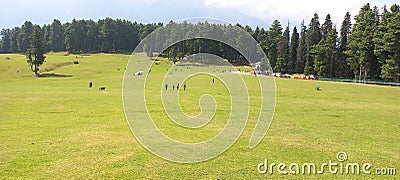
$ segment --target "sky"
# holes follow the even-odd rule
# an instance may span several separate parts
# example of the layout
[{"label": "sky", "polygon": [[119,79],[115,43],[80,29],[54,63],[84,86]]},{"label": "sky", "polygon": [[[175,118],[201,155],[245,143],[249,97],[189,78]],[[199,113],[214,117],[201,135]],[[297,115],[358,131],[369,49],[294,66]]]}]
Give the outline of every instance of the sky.
[{"label": "sky", "polygon": [[299,26],[303,19],[307,26],[314,13],[318,13],[321,25],[327,14],[330,14],[334,23],[340,26],[346,12],[350,12],[352,19],[357,14],[359,10],[364,4],[369,3],[373,6],[375,5],[381,8],[385,4],[389,7],[395,3],[400,4],[399,0],[139,0],[64,0],[2,0],[0,12],[0,28],[9,28],[20,26],[27,20],[40,25],[52,23],[53,19],[57,19],[64,23],[69,22],[73,19],[89,19],[96,20],[108,17],[123,19],[145,23],[155,23],[160,22],[167,23],[171,20],[178,21],[185,19],[197,17],[207,17],[220,19],[234,24],[239,23],[243,25],[249,25],[253,28],[257,26],[268,29],[272,21],[278,19],[285,28],[288,23],[292,26]]}]

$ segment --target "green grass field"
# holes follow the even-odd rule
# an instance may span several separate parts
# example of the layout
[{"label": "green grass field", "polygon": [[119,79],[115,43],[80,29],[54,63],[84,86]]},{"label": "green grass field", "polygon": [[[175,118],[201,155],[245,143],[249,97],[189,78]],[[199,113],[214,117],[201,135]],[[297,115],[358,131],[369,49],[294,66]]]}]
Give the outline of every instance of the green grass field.
[{"label": "green grass field", "polygon": [[[67,178],[82,179],[114,178],[123,179],[139,178],[208,179],[229,179],[244,178],[249,179],[274,178],[319,179],[324,178],[337,179],[350,178],[363,179],[367,178],[388,179],[399,179],[400,159],[400,88],[357,84],[285,79],[276,79],[277,99],[275,115],[269,130],[261,143],[253,149],[248,148],[248,143],[258,117],[259,105],[259,87],[253,76],[243,76],[247,84],[251,102],[249,122],[237,142],[228,150],[212,160],[193,164],[182,164],[170,162],[154,155],[141,146],[134,137],[125,118],[122,100],[122,81],[125,67],[130,55],[93,54],[82,56],[71,55],[67,56],[63,53],[50,53],[41,69],[48,71],[46,77],[36,78],[29,68],[23,55],[0,54],[0,178],[50,178],[63,179]],[[183,142],[198,142],[215,135],[224,123],[230,106],[225,99],[227,93],[224,86],[217,84],[215,88],[207,88],[206,77],[189,78],[188,84],[199,83],[188,88],[187,93],[182,95],[183,112],[193,115],[199,113],[198,99],[205,92],[214,95],[219,108],[213,121],[207,126],[196,131],[180,128],[167,119],[161,108],[160,96],[147,96],[155,122],[165,134]],[[397,175],[353,175],[324,173],[313,175],[280,175],[275,168],[274,174],[259,174],[256,166],[267,158],[269,162],[290,164],[312,162],[318,166],[330,160],[337,162],[336,154],[341,151],[346,152],[348,156],[347,162],[363,163],[368,162],[372,164],[372,174],[376,168],[396,167]],[[169,65],[162,60],[160,64],[152,70],[154,80],[149,91],[154,93],[161,92],[156,83]],[[88,85],[92,80],[94,87],[89,90]],[[107,87],[104,92],[97,89],[103,86]],[[315,86],[321,86],[322,91],[316,91]],[[79,64],[70,63],[77,60]]]}]

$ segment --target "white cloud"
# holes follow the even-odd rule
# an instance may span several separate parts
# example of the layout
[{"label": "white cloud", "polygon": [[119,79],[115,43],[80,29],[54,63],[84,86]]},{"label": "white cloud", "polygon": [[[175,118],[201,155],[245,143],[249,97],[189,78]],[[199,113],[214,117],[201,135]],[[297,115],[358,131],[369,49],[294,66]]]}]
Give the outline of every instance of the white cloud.
[{"label": "white cloud", "polygon": [[308,24],[314,13],[318,14],[320,19],[320,23],[323,23],[326,15],[330,14],[333,22],[340,26],[346,12],[350,12],[353,19],[361,7],[365,4],[369,2],[371,6],[378,5],[376,6],[381,7],[386,3],[381,1],[361,0],[245,0],[204,0],[205,6],[209,7],[229,9],[251,16],[256,17],[266,22],[270,22],[275,19],[278,19],[282,24],[286,24],[287,21],[291,21],[291,24],[298,25],[304,18],[306,26]]}]

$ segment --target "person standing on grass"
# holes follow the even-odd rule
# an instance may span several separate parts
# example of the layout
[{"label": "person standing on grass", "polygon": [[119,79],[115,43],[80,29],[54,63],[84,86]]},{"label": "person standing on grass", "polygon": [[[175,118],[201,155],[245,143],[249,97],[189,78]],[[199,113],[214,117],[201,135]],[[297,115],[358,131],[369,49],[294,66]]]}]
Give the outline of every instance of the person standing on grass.
[{"label": "person standing on grass", "polygon": [[184,92],[186,89],[186,83],[184,83]]},{"label": "person standing on grass", "polygon": [[166,82],[165,87],[166,91],[168,88],[168,84]]},{"label": "person standing on grass", "polygon": [[173,83],[172,89],[173,87],[173,91],[175,89],[175,85]]},{"label": "person standing on grass", "polygon": [[214,85],[214,83],[215,81],[213,77],[212,81]]},{"label": "person standing on grass", "polygon": [[177,86],[177,90],[179,90],[179,86],[180,86],[178,82]]}]

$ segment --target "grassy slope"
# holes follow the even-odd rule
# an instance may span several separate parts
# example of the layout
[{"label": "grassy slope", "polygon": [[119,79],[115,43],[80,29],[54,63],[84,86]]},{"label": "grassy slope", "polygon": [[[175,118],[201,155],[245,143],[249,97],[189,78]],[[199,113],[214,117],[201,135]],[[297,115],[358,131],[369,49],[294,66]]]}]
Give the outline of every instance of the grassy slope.
[{"label": "grassy slope", "polygon": [[[400,167],[400,128],[398,123],[400,115],[400,88],[312,81],[277,79],[277,105],[274,119],[266,137],[256,148],[250,150],[247,146],[257,118],[257,88],[251,75],[244,77],[251,88],[250,92],[252,103],[249,122],[240,139],[227,151],[217,158],[206,162],[186,165],[168,162],[153,155],[139,145],[130,131],[124,116],[122,104],[121,91],[123,70],[129,57],[124,55],[95,54],[76,59],[74,55],[66,56],[57,53],[47,55],[47,61],[40,69],[51,69],[61,63],[79,60],[79,65],[72,64],[56,68],[53,73],[60,75],[72,75],[72,77],[59,77],[35,78],[21,55],[0,55],[0,177],[75,178],[95,178],[104,177],[127,178],[182,178],[186,177],[191,178],[270,178],[272,175],[259,175],[255,167],[266,158],[273,162],[297,163],[312,162],[317,164],[336,159],[336,152],[345,151],[349,157],[349,161],[358,163],[369,162],[376,167],[396,167],[398,172]],[[326,173],[315,178],[360,178],[361,176],[346,176]],[[310,175],[273,175],[273,177],[310,178]],[[197,102],[199,94],[193,94],[194,101],[181,101],[190,104]],[[179,135],[178,128],[165,133]],[[107,91],[97,91],[99,86],[107,86]],[[314,89],[318,84],[323,90],[317,93]],[[89,81],[93,81],[94,89],[88,88]],[[161,63],[160,67],[166,68],[166,63]],[[186,111],[197,111],[195,107]],[[161,125],[169,127],[168,122]],[[376,178],[385,176],[368,176]],[[162,115],[154,115],[162,119]]]}]

